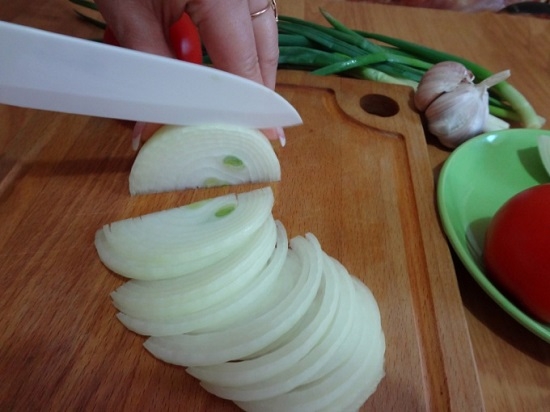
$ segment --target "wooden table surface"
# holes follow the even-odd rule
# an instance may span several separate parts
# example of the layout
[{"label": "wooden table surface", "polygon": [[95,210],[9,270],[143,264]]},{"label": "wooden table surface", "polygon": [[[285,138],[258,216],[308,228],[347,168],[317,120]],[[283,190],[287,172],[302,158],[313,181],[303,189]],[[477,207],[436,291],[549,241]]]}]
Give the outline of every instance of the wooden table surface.
[{"label": "wooden table surface", "polygon": [[[279,0],[280,13],[322,22],[318,9],[321,5],[349,26],[406,39],[468,58],[495,71],[511,69],[510,82],[523,92],[543,117],[550,119],[550,21],[542,19],[486,13],[474,14],[343,1],[299,0]],[[514,321],[486,296],[470,277],[460,262],[452,254],[461,297],[475,364],[479,388],[483,400],[478,406],[489,411],[547,411],[550,406],[550,345],[528,332]],[[56,125],[72,143],[79,138],[73,134],[83,126],[79,119],[65,117],[47,112],[37,112],[0,106],[0,148],[3,152],[17,153],[20,158],[34,158],[39,152],[44,162],[35,166],[27,181],[17,192],[18,198],[10,197],[11,183],[21,173],[5,162],[0,162],[0,202],[4,202],[18,218],[40,206],[26,203],[32,196],[27,189],[40,171],[48,172],[52,166],[47,161],[56,158],[51,142],[51,129]],[[100,36],[98,30],[76,19],[72,11],[74,6],[64,0],[31,0],[24,2],[0,1],[0,19],[85,38]],[[7,332],[0,335],[0,356],[13,356],[14,361],[1,363],[14,369],[0,371],[3,386],[13,371],[23,368],[34,370],[33,356],[41,357],[39,352],[23,357],[2,350],[11,331],[26,327],[25,318],[11,318],[2,303],[18,298],[13,293],[5,297],[1,292],[9,287],[11,281],[4,278],[5,271],[10,268],[10,257],[0,251],[0,299],[1,327]],[[77,165],[66,159],[56,170],[60,176],[95,173],[102,167],[122,168],[119,163],[91,159]],[[429,139],[427,149],[435,180],[442,164],[450,153]],[[33,396],[31,392],[19,393],[14,387],[9,399],[0,399],[0,410],[11,410],[19,396]],[[130,125],[117,123],[108,127],[97,126],[96,133],[108,132],[129,135]],[[61,357],[66,350],[74,350],[70,343],[60,340],[55,347]],[[15,148],[12,139],[22,131],[32,136],[33,140],[20,140]],[[18,230],[0,215],[5,234]],[[36,225],[37,231],[45,230],[39,221],[26,223]],[[68,288],[65,303],[72,304],[71,292]],[[44,373],[44,379],[48,379],[48,371],[35,370],[32,375]],[[64,385],[63,381],[49,382],[47,386]],[[32,307],[33,302],[23,301],[19,306]],[[40,288],[40,279],[34,279],[35,287]],[[36,246],[29,234],[28,244]],[[21,342],[27,345],[37,345],[37,342]],[[464,400],[471,395],[463,392]],[[4,240],[0,231],[0,246]],[[63,239],[64,233],[58,233],[59,239]],[[26,251],[19,251],[22,257]]]}]

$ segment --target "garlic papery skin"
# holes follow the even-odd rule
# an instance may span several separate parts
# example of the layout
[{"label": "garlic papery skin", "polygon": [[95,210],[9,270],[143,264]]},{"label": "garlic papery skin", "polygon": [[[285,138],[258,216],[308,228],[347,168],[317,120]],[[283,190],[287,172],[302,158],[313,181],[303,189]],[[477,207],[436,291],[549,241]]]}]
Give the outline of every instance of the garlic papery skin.
[{"label": "garlic papery skin", "polygon": [[481,93],[473,85],[467,84],[463,84],[456,87],[453,91],[445,93],[440,96],[428,106],[425,112],[429,131],[436,136],[444,146],[454,149],[466,140],[482,132],[489,114],[488,101],[488,94],[486,90]]},{"label": "garlic papery skin", "polygon": [[424,75],[419,83],[414,96],[415,107],[421,111],[425,111],[428,106],[437,98],[442,94],[454,90],[460,84],[473,84],[474,77],[471,71],[461,64],[453,61],[445,61],[433,65]]}]

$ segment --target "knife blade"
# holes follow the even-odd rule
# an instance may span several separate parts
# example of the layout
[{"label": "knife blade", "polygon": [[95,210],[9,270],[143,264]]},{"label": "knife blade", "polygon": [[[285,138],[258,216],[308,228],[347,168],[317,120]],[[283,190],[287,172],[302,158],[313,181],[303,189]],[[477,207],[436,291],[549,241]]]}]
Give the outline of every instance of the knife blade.
[{"label": "knife blade", "polygon": [[29,108],[92,116],[177,125],[226,124],[257,128],[283,127],[302,123],[299,113],[279,94],[264,86],[252,81],[214,68],[91,41],[6,22],[0,21],[0,103]]}]

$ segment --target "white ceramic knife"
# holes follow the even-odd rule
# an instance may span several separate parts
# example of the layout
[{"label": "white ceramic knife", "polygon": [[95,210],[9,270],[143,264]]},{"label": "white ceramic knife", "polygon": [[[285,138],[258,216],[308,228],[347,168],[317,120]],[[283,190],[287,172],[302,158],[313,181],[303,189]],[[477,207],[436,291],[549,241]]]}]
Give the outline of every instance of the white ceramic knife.
[{"label": "white ceramic knife", "polygon": [[268,88],[246,79],[213,68],[118,47],[0,21],[0,103],[30,108],[94,116],[174,125],[227,124],[258,128],[281,127],[301,124],[301,118],[295,109],[281,96]]}]

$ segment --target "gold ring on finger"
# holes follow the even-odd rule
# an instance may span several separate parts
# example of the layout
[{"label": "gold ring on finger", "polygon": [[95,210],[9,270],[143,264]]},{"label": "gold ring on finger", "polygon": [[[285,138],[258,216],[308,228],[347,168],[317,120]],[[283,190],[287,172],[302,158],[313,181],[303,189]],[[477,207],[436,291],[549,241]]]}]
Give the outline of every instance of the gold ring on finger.
[{"label": "gold ring on finger", "polygon": [[275,17],[276,22],[278,19],[278,14],[276,0],[268,0],[268,4],[263,8],[253,13],[251,13],[251,18],[254,18],[259,16],[263,14],[269,10],[270,9],[272,9]]}]

